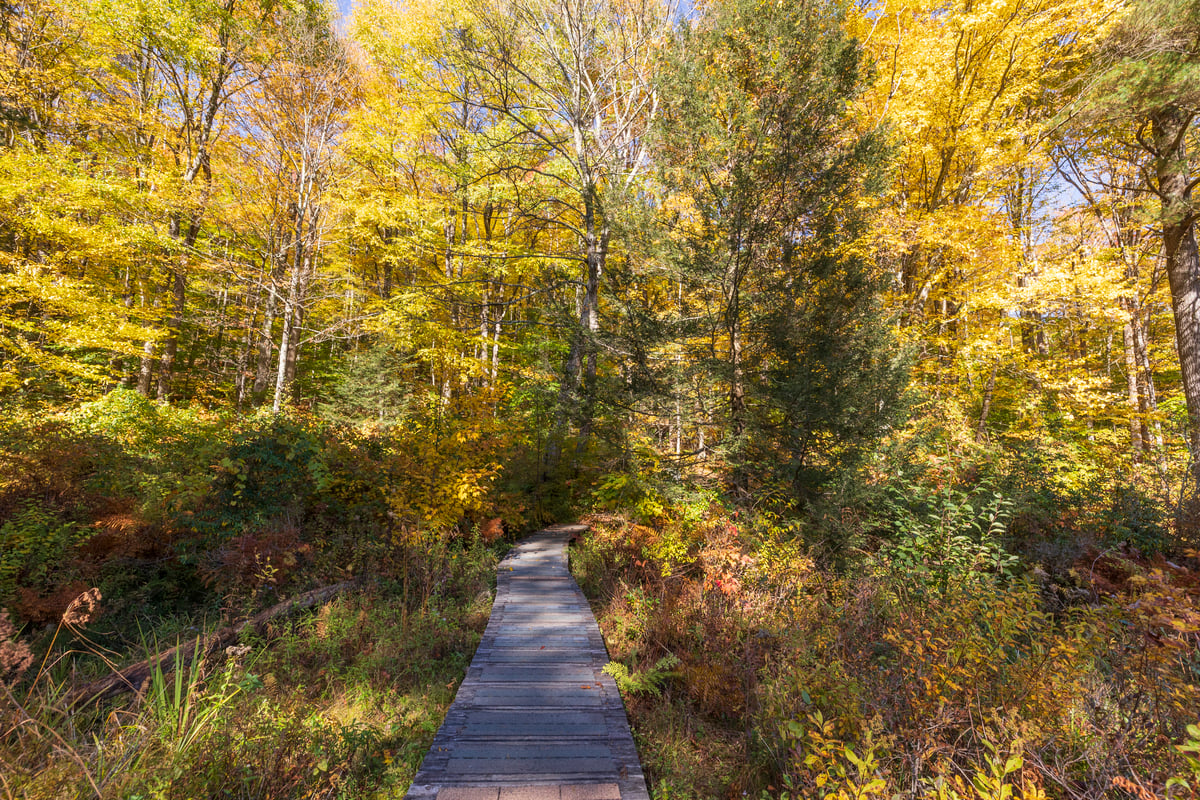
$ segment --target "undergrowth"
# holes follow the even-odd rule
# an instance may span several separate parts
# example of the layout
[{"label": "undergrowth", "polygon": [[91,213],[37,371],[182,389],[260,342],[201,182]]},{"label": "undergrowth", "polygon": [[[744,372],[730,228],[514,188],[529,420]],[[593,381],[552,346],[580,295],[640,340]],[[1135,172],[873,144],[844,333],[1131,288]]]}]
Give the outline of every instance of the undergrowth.
[{"label": "undergrowth", "polygon": [[920,798],[931,800],[1026,798],[1186,798],[1200,791],[1195,755],[1200,747],[1200,554],[1184,547],[1166,557],[1080,534],[1073,548],[1039,548],[1049,537],[1013,532],[1014,517],[1030,508],[976,477],[969,487],[949,481],[880,487],[869,504],[847,505],[836,516],[821,508],[791,515],[735,508],[715,492],[662,490],[649,514],[644,501],[630,511],[593,513],[590,531],[572,552],[572,570],[594,604],[655,798],[769,797],[792,798]]},{"label": "undergrowth", "polygon": [[[498,453],[468,437],[430,444],[408,429],[356,429],[292,411],[285,415],[242,417],[152,403],[133,392],[116,390],[101,400],[64,413],[11,416],[0,423],[0,681],[0,798],[96,798],[127,800],[225,798],[402,798],[455,693],[488,619],[495,566],[509,536],[526,524],[518,501],[493,488]],[[282,613],[216,648],[216,632],[308,590],[334,585],[338,594],[310,611]],[[138,681],[94,703],[86,691],[128,666],[178,645],[186,646]],[[194,642],[201,659],[184,655]]]},{"label": "undergrowth", "polygon": [[[9,670],[0,692],[0,756],[5,796],[26,798],[81,797],[120,798],[374,798],[403,797],[452,699],[488,618],[496,551],[481,542],[454,543],[430,536],[423,542],[426,554],[441,551],[441,580],[431,593],[405,601],[402,581],[383,575],[321,606],[315,613],[272,624],[263,631],[245,634],[241,642],[188,663],[177,659],[153,670],[146,683],[113,704],[79,707],[71,696],[82,675],[100,672],[120,656],[99,648],[86,629],[89,618],[66,626],[46,654],[47,662],[31,679],[29,665]],[[160,652],[165,644],[147,645],[139,655]],[[8,648],[18,647],[9,630],[5,636]]]}]

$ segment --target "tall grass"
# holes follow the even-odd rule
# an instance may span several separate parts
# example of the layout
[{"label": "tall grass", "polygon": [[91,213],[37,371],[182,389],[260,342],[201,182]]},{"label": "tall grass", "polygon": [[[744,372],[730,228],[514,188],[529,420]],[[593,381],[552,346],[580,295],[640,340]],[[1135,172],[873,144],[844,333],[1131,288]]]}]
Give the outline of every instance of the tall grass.
[{"label": "tall grass", "polygon": [[[74,708],[68,698],[72,689],[98,672],[121,666],[110,654],[81,645],[82,627],[63,625],[59,635],[46,637],[45,667],[0,687],[0,797],[39,800],[63,797],[94,797],[114,800],[223,797],[280,800],[311,797],[402,798],[452,699],[487,620],[497,551],[476,540],[429,535],[428,550],[441,560],[408,582],[426,589],[405,599],[402,582],[385,559],[378,564],[380,578],[315,610],[246,637],[238,646],[189,660],[186,646],[154,664],[144,685],[101,707]],[[121,660],[153,659],[162,647],[159,633],[151,628]],[[195,652],[204,654],[202,632]]]}]

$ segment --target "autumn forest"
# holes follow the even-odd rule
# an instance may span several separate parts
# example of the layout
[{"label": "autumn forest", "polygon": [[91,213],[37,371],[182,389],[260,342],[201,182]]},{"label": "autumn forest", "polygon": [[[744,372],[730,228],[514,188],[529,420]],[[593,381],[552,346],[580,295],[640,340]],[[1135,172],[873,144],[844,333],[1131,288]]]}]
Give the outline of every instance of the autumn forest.
[{"label": "autumn forest", "polygon": [[309,0],[0,0],[0,798],[403,798],[488,622],[498,560],[523,535],[560,520],[591,526],[571,548],[571,569],[599,621],[653,798],[913,798],[947,800],[1200,797],[1200,210],[1200,10],[1197,0],[361,0],[341,9]]}]

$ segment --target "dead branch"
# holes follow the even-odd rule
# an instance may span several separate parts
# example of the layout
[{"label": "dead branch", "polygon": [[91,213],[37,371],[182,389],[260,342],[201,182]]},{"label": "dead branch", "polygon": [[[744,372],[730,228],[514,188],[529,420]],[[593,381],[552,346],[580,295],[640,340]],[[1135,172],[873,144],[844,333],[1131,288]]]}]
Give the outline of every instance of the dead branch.
[{"label": "dead branch", "polygon": [[178,645],[103,678],[91,682],[68,693],[67,704],[73,707],[105,700],[127,692],[138,692],[157,666],[168,672],[178,665],[186,666],[196,658],[229,646],[248,628],[258,631],[270,621],[325,602],[354,585],[352,580],[312,590],[277,604],[247,619],[212,633]]}]

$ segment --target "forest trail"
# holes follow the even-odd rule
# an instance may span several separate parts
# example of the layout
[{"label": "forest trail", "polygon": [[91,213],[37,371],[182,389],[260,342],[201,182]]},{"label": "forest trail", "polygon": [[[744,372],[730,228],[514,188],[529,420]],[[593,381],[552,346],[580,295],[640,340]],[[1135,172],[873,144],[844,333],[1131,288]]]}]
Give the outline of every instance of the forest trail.
[{"label": "forest trail", "polygon": [[612,678],[601,670],[610,661],[596,620],[567,566],[566,547],[570,537],[587,529],[581,525],[556,525],[524,539],[499,565],[496,595],[488,625],[464,681],[405,798],[411,800],[648,800],[646,785],[620,695]]}]

